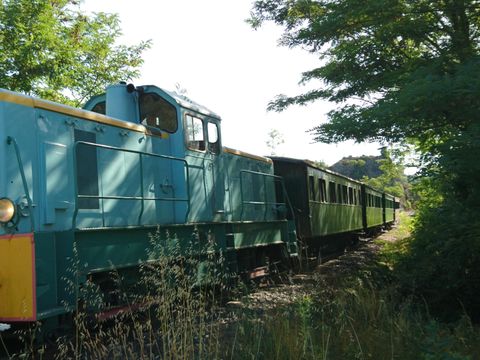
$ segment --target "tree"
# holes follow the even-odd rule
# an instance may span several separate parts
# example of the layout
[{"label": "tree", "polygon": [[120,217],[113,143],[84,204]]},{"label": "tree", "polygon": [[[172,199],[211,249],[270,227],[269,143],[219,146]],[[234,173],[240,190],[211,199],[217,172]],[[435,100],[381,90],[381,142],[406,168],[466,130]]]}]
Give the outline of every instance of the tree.
[{"label": "tree", "polygon": [[380,172],[378,161],[381,157],[379,156],[367,156],[363,155],[358,157],[349,156],[343,158],[328,168],[333,171],[354,179],[359,180],[365,176],[372,177],[376,177],[381,175],[381,170]]},{"label": "tree", "polygon": [[407,178],[404,173],[403,159],[405,154],[399,149],[389,149],[385,147],[382,150],[382,155],[377,161],[379,168],[381,172],[379,176],[373,177],[364,176],[361,181],[373,187],[384,191],[400,199],[400,203],[406,208],[410,208],[410,204],[408,200],[407,195],[409,188]]},{"label": "tree", "polygon": [[316,127],[316,140],[329,143],[350,139],[358,141],[375,140],[394,142],[412,138],[419,139],[421,146],[428,146],[471,124],[475,120],[480,109],[480,67],[479,48],[480,26],[480,8],[478,0],[337,0],[259,0],[254,3],[250,22],[255,29],[265,21],[272,21],[285,28],[280,44],[291,47],[300,47],[319,55],[320,67],[302,73],[302,83],[320,79],[322,87],[297,96],[279,96],[269,104],[269,109],[280,111],[293,104],[303,105],[318,99],[326,99],[340,105],[328,114],[329,122]]},{"label": "tree", "polygon": [[268,132],[267,137],[266,144],[270,151],[270,155],[276,155],[276,151],[277,147],[285,142],[285,141],[281,132],[276,129],[272,129]]},{"label": "tree", "polygon": [[327,169],[328,167],[327,163],[323,160],[319,159],[318,160],[314,160],[313,162],[315,165],[316,166],[320,168]]},{"label": "tree", "polygon": [[1,0],[0,6],[0,86],[16,91],[74,105],[78,105],[93,95],[103,92],[106,85],[138,76],[138,69],[142,62],[141,53],[151,45],[149,40],[133,46],[116,45],[115,41],[121,34],[119,18],[114,14],[98,13],[88,17],[80,11],[79,5],[80,1],[72,0]]}]

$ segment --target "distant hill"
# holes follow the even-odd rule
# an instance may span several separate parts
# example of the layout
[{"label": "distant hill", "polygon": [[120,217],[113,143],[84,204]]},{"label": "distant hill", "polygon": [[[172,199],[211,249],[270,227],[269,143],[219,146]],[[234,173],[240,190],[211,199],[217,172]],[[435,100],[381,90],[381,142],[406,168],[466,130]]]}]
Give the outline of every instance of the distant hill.
[{"label": "distant hill", "polygon": [[379,160],[383,158],[382,156],[366,156],[354,157],[350,156],[341,159],[341,160],[329,167],[329,169],[333,171],[354,179],[361,180],[364,176],[368,176],[368,178],[375,178],[383,174],[379,167]]}]

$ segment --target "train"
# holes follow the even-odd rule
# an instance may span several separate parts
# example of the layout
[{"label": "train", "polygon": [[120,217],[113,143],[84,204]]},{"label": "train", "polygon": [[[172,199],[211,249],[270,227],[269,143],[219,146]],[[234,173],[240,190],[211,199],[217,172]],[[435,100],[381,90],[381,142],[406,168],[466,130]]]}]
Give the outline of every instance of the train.
[{"label": "train", "polygon": [[[194,243],[213,243],[213,253],[221,253],[225,260],[223,266],[230,272],[252,278],[265,275],[272,263],[288,264],[297,259],[324,251],[326,244],[341,244],[343,240],[392,224],[395,220],[395,197],[354,180],[317,166],[313,162],[288,158],[258,156],[224,146],[221,131],[221,116],[182,95],[152,85],[138,86],[120,83],[107,87],[105,93],[93,97],[80,109],[6,90],[0,89],[0,243],[0,323],[19,324],[53,321],[75,310],[79,300],[77,292],[67,290],[73,279],[78,287],[90,280],[104,288],[112,269],[135,282],[136,270],[142,264],[152,261],[150,233],[160,230],[169,233],[182,251]],[[194,256],[205,257],[201,246]],[[70,270],[75,263],[75,275]]]}]

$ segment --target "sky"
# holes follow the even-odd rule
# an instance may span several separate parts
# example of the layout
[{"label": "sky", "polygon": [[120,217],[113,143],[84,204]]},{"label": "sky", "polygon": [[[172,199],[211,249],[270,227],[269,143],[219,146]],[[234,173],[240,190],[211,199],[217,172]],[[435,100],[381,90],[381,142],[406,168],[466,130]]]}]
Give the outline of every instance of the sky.
[{"label": "sky", "polygon": [[279,132],[284,142],[275,149],[276,155],[317,161],[321,160],[331,165],[345,156],[378,155],[379,143],[355,144],[351,142],[327,145],[313,142],[313,136],[307,131],[327,120],[326,113],[336,105],[326,102],[318,102],[302,107],[294,106],[280,113],[266,111],[268,103],[280,94],[291,95],[300,94],[320,84],[299,85],[301,73],[319,66],[320,62],[316,56],[301,49],[291,49],[278,46],[278,40],[283,30],[273,24],[266,24],[255,31],[244,21],[249,17],[252,1],[248,0],[84,0],[81,6],[85,12],[106,12],[119,14],[123,34],[118,41],[123,44],[132,45],[151,38],[153,47],[144,53],[144,63],[141,69],[141,76],[133,81],[135,85],[155,85],[170,91],[175,90],[177,85],[186,90],[186,96],[210,109],[222,117],[222,144],[226,146],[259,155],[271,155],[267,144],[268,134],[273,128]]}]

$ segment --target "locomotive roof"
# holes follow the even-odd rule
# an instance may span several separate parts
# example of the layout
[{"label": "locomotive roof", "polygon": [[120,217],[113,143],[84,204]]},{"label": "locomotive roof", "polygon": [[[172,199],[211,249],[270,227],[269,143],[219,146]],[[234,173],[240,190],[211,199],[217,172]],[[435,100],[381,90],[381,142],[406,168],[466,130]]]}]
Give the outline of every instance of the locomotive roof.
[{"label": "locomotive roof", "polygon": [[[185,95],[179,94],[173,91],[166,90],[155,85],[141,85],[134,88],[144,92],[150,92],[154,91],[158,93],[165,98],[169,98],[174,101],[178,105],[184,108],[189,109],[207,116],[215,118],[218,120],[221,120],[221,116],[204,106],[194,101]],[[107,93],[103,93],[92,97],[85,103],[84,107],[87,107],[89,103],[98,99],[104,99]]]},{"label": "locomotive roof", "polygon": [[184,95],[178,94],[175,92],[171,92],[166,90],[162,90],[165,92],[173,98],[177,103],[183,107],[191,109],[211,117],[214,117],[220,120],[220,116],[206,107],[192,100]]},{"label": "locomotive roof", "polygon": [[214,117],[220,120],[220,116],[211,110],[204,106],[192,100],[188,97],[184,95],[171,91],[166,90],[155,85],[143,85],[135,87],[144,91],[150,91],[155,90],[161,94],[161,92],[172,98],[179,106],[193,110],[207,116]]}]

